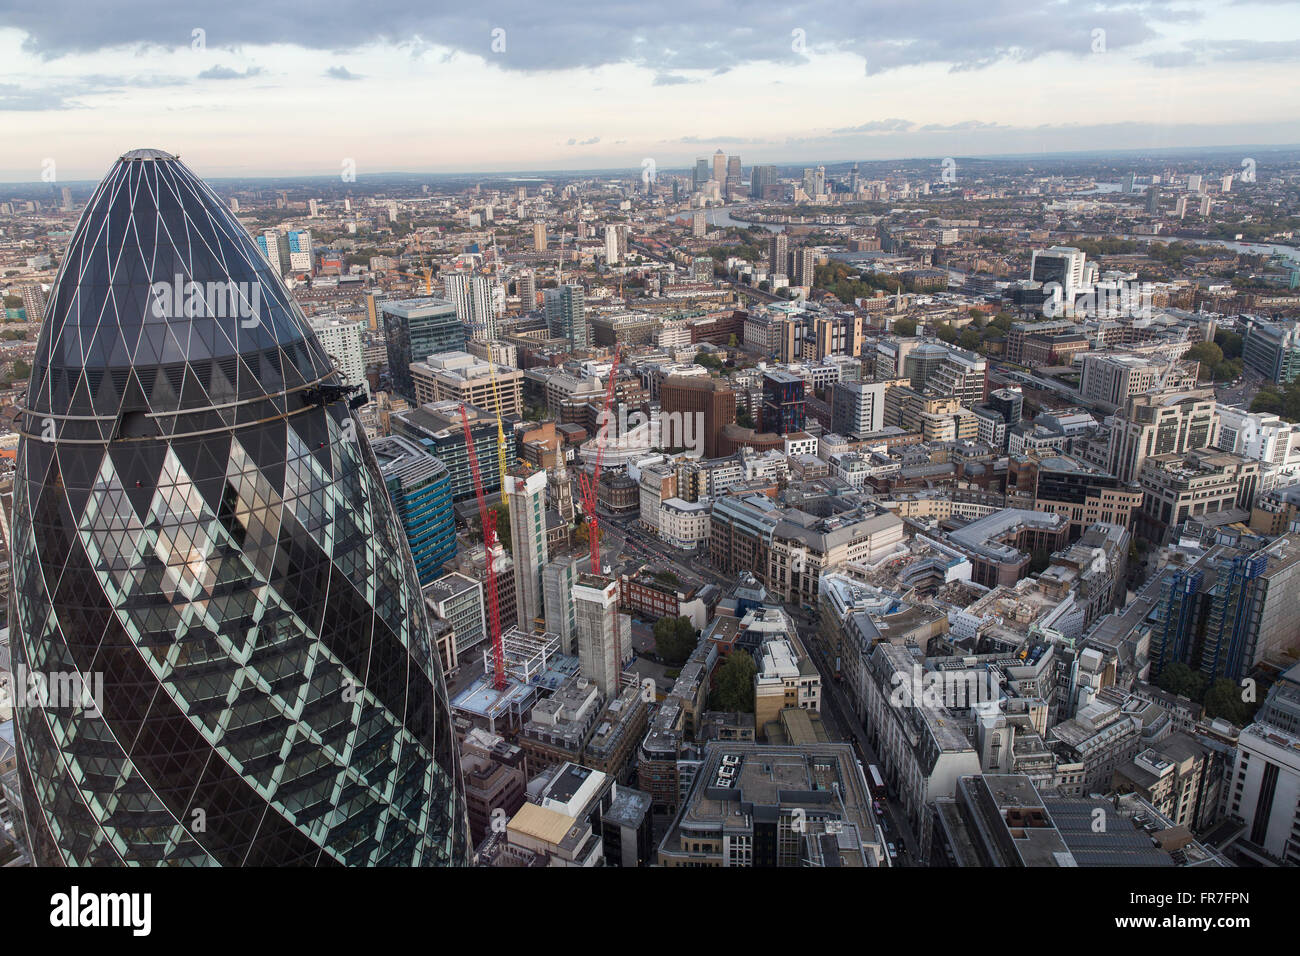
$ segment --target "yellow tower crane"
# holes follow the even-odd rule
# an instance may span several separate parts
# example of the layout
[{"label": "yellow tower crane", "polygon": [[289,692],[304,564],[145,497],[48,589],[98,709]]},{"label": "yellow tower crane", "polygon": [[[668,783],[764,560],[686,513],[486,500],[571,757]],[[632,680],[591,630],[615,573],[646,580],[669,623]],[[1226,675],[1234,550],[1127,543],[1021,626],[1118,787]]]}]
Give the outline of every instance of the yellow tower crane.
[{"label": "yellow tower crane", "polygon": [[501,498],[507,509],[507,519],[509,512],[508,498],[505,492],[505,480],[507,469],[507,457],[501,405],[501,399],[498,382],[495,375],[495,363],[492,357],[492,343],[488,342],[488,362],[494,398],[495,411],[498,429],[498,460],[500,480]]}]

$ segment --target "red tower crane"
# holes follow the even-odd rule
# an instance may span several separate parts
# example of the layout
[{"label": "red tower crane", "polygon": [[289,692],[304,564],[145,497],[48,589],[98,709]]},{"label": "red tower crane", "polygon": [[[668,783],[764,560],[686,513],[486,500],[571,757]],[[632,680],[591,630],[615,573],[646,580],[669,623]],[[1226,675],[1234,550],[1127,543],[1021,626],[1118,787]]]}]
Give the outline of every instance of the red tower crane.
[{"label": "red tower crane", "polygon": [[493,687],[497,690],[505,689],[507,682],[494,562],[494,554],[498,546],[498,538],[496,530],[496,512],[488,509],[470,425],[465,405],[461,404],[460,409],[468,458],[479,508],[485,546],[486,586],[490,633],[492,641],[494,668]]},{"label": "red tower crane", "polygon": [[604,423],[598,430],[596,458],[591,476],[584,471],[579,471],[579,483],[588,524],[592,574],[600,574],[598,517],[596,512],[598,483],[601,471],[605,441],[610,425],[610,412],[615,389],[620,353],[620,346],[616,346],[609,375],[602,416]]}]

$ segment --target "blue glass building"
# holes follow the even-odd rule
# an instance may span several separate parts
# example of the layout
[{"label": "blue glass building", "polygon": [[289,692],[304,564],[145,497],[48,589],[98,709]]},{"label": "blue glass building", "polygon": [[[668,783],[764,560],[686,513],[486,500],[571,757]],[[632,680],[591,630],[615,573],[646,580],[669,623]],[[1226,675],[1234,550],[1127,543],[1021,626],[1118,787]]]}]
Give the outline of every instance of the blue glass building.
[{"label": "blue glass building", "polygon": [[434,297],[380,302],[389,368],[395,392],[414,404],[416,399],[410,368],[413,362],[425,361],[430,355],[465,349],[467,334],[465,325],[457,317],[455,303]]},{"label": "blue glass building", "polygon": [[456,554],[455,517],[452,502],[451,476],[446,466],[428,450],[401,435],[377,440],[372,446],[397,516],[404,529],[421,586],[427,585],[443,574],[442,565]]}]

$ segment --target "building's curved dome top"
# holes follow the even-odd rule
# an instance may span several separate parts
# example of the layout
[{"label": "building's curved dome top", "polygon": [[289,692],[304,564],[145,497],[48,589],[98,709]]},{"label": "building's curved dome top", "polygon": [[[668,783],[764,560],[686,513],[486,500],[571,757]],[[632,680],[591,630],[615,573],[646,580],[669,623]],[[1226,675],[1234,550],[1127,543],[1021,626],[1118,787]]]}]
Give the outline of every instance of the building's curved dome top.
[{"label": "building's curved dome top", "polygon": [[34,360],[28,406],[32,412],[80,416],[117,416],[134,411],[154,413],[228,405],[298,388],[330,374],[333,367],[280,278],[252,238],[210,188],[173,155],[157,149],[137,149],[123,155],[100,184],[79,220],[51,294]]},{"label": "building's curved dome top", "polygon": [[176,160],[178,157],[165,151],[151,148],[141,148],[129,151],[121,156],[120,159],[125,161],[140,160]]}]

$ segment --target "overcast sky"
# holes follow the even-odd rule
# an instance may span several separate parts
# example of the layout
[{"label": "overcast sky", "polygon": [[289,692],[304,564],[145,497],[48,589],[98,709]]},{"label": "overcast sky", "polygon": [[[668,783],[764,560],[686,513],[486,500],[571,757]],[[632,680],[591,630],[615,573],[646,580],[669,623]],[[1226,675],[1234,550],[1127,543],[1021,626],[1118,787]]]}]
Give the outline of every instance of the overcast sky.
[{"label": "overcast sky", "polygon": [[661,167],[682,166],[721,147],[749,164],[1059,151],[1300,143],[1300,4],[1278,0],[1100,3],[1065,0],[911,0],[774,4],[717,0],[634,2],[603,0],[444,4],[422,0],[303,4],[224,0],[186,10],[174,0],[8,0],[0,14],[0,117],[7,146],[0,158],[0,180],[36,180],[50,159],[60,180],[98,179],[120,152],[143,145],[177,151],[201,176],[333,174],[351,159],[360,178],[368,171],[470,171],[636,167],[649,156]]}]

